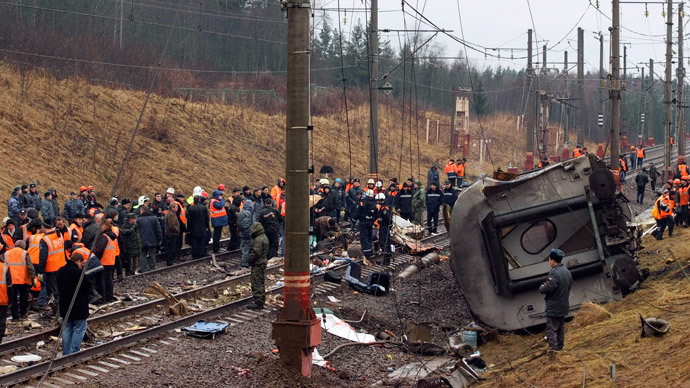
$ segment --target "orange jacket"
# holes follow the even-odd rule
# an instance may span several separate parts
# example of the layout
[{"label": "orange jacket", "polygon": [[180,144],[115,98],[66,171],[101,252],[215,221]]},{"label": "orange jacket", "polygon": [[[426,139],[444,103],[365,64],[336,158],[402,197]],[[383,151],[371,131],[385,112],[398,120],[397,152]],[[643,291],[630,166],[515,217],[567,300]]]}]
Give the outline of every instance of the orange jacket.
[{"label": "orange jacket", "polygon": [[58,231],[54,229],[43,236],[43,241],[46,242],[48,249],[48,256],[45,268],[45,273],[55,272],[66,264],[64,252],[64,242],[62,236]]},{"label": "orange jacket", "polygon": [[12,280],[12,284],[23,284],[27,285],[31,284],[31,281],[27,267],[27,260],[30,260],[26,251],[20,248],[14,248],[4,253],[4,259],[6,264],[10,270]]},{"label": "orange jacket", "polygon": [[465,168],[464,164],[456,164],[454,168],[457,176],[460,177],[464,178],[465,174]]}]

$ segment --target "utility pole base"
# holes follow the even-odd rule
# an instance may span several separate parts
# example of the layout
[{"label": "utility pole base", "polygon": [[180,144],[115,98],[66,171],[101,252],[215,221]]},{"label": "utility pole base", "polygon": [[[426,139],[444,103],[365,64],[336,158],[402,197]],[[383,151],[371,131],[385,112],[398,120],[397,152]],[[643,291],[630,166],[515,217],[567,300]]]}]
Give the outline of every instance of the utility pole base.
[{"label": "utility pole base", "polygon": [[525,161],[524,166],[525,171],[530,171],[534,169],[535,165],[534,161],[534,157],[533,152],[527,152]]},{"label": "utility pole base", "polygon": [[287,319],[288,313],[285,307],[280,310],[277,320],[272,323],[272,336],[278,348],[281,362],[290,369],[306,377],[310,377],[312,368],[312,355],[313,349],[321,343],[321,320],[316,318],[314,311],[310,308],[301,312],[302,319],[295,321]]}]

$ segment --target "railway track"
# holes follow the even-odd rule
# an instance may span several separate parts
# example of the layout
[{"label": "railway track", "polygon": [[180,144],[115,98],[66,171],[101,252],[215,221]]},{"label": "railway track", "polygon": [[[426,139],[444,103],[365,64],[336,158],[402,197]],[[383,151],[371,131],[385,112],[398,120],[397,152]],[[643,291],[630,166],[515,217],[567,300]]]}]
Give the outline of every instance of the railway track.
[{"label": "railway track", "polygon": [[[189,325],[201,320],[220,317],[228,323],[240,322],[236,317],[256,318],[276,310],[277,306],[267,305],[263,311],[253,312],[241,309],[252,301],[248,292],[237,291],[238,287],[246,286],[249,281],[249,274],[243,274],[213,284],[176,294],[177,299],[195,300],[191,305],[199,309],[192,314],[179,318],[172,318],[167,313],[167,303],[163,298],[88,319],[89,327],[103,338],[103,333],[110,329],[112,339],[84,348],[79,352],[55,359],[51,368],[52,374],[43,385],[52,388],[66,384],[83,381],[95,373],[107,373],[108,369],[122,367],[136,358],[147,357],[157,352],[153,347],[168,344],[176,339],[152,341],[176,329]],[[12,355],[30,352],[36,353],[36,343],[42,340],[48,342],[51,336],[57,335],[59,330],[56,328],[4,343],[0,347],[0,355],[7,364],[13,364],[9,359]],[[49,362],[43,361],[0,376],[0,387],[21,384],[32,386],[37,383],[34,379],[43,375],[48,368]],[[371,272],[394,271],[410,263],[415,257],[407,254],[397,253],[388,267],[377,265],[363,268],[361,276],[365,277]],[[339,286],[323,281],[323,272],[312,274],[312,293],[317,294],[331,290]],[[446,233],[426,238],[424,242],[443,248],[449,244],[449,237]],[[131,326],[132,317],[137,317],[137,323],[150,322],[150,327],[139,331],[127,332],[127,325]],[[267,294],[281,294],[283,286],[275,281],[267,282]],[[267,278],[280,272],[283,265],[276,265],[266,270]],[[142,342],[151,343],[151,347],[143,347],[139,350],[124,350]],[[331,269],[344,273],[347,263]],[[123,352],[121,356],[109,357],[115,352]],[[55,344],[51,341],[48,345],[52,348]]]}]

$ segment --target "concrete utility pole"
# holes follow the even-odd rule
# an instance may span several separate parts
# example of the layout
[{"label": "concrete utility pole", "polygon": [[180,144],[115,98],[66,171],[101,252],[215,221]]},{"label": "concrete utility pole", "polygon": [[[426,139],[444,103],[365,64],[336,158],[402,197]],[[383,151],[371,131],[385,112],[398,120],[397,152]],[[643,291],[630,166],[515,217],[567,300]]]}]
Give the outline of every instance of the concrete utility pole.
[{"label": "concrete utility pole", "polygon": [[273,324],[272,337],[280,350],[280,360],[288,367],[305,376],[311,376],[312,351],[321,341],[321,326],[310,305],[309,214],[309,173],[314,170],[310,165],[311,122],[310,117],[310,3],[302,0],[289,0],[281,5],[288,12],[287,67],[286,159],[286,204],[285,230],[284,291],[284,305]]},{"label": "concrete utility pole", "polygon": [[[625,102],[626,94],[621,92],[627,88],[627,47],[625,43],[623,45],[623,62],[622,69],[623,67],[622,79],[619,90],[620,108],[620,119],[621,135],[620,139],[622,139],[622,136],[628,136],[627,130],[628,126],[625,110],[626,105]],[[629,139],[627,139],[633,144],[635,142]]]},{"label": "concrete utility pole", "polygon": [[122,42],[123,28],[123,16],[124,0],[120,0],[120,19],[119,38],[119,46],[121,50],[123,46]]},{"label": "concrete utility pole", "polygon": [[685,69],[684,71],[683,40],[683,2],[679,3],[678,16],[678,56],[677,79],[677,108],[676,136],[678,151],[678,155],[685,155],[685,122],[684,115],[685,105],[683,96]]},{"label": "concrete utility pole", "polygon": [[655,75],[654,70],[654,60],[650,58],[649,63],[649,82],[650,80],[649,89],[649,95],[650,99],[648,113],[647,117],[646,117],[648,125],[647,126],[647,137],[653,137],[655,132],[654,129],[654,112],[655,108],[654,85],[654,79]]},{"label": "concrete utility pole", "polygon": [[[604,125],[598,129],[603,130],[603,126],[605,126],[606,121],[605,106],[605,101],[603,97],[603,85],[605,81],[605,77],[603,63],[604,52],[603,47],[603,34],[599,31],[600,53],[600,66],[599,70],[600,80],[600,86],[598,90],[599,106],[599,114],[603,120],[599,121]],[[596,139],[600,138],[601,134],[597,133]]]},{"label": "concrete utility pole", "polygon": [[369,41],[370,69],[370,84],[369,88],[370,94],[370,158],[369,167],[370,177],[374,179],[378,179],[378,0],[371,0],[371,15]]},{"label": "concrete utility pole", "polygon": [[530,102],[530,97],[534,98],[532,94],[532,81],[534,78],[534,72],[532,58],[532,36],[533,30],[528,28],[528,39],[527,62],[527,74],[529,89],[527,95],[525,114],[526,144],[526,152],[533,152],[535,147],[534,146],[533,127],[535,124],[536,119],[534,115],[534,111],[531,107]]},{"label": "concrete utility pole", "polygon": [[564,123],[564,134],[563,141],[564,147],[567,147],[569,143],[568,137],[569,123],[569,104],[568,106],[570,94],[568,90],[568,52],[564,50],[564,98],[566,98],[566,104],[563,104],[565,116]]},{"label": "concrete utility pole", "polygon": [[[548,121],[548,97],[545,89],[544,91],[538,90],[539,99],[541,116],[540,130],[541,132],[541,144],[538,145],[538,150],[540,154],[540,158],[547,156],[547,147],[546,136]],[[542,50],[542,68],[541,72],[543,76],[546,76],[548,71],[547,66],[547,45],[543,45]],[[536,138],[539,138],[538,134]],[[539,143],[539,139],[537,142]]]},{"label": "concrete utility pole", "polygon": [[451,94],[452,98],[452,102],[451,107],[452,107],[451,114],[450,137],[449,135],[449,158],[453,158],[454,148],[455,129],[456,107],[457,103],[456,101],[457,97],[456,96],[455,85],[453,85]]},{"label": "concrete utility pole", "polygon": [[645,114],[645,106],[644,102],[645,98],[645,68],[641,66],[641,72],[640,95],[640,110],[638,119],[639,125],[638,135],[639,135],[637,143],[639,145],[645,143],[646,145],[646,139],[644,134],[645,120],[646,119]]},{"label": "concrete utility pole", "polygon": [[665,95],[664,102],[665,106],[664,125],[664,169],[662,175],[662,181],[666,181],[668,178],[668,172],[671,165],[670,162],[670,146],[671,128],[672,122],[671,118],[672,108],[671,104],[672,94],[672,89],[671,82],[672,74],[671,70],[672,64],[672,29],[673,25],[672,12],[672,0],[667,0],[667,29],[665,81]]},{"label": "concrete utility pole", "polygon": [[585,113],[584,80],[584,30],[578,27],[577,72],[579,107],[579,126],[577,136],[577,144],[584,145],[585,123]]},{"label": "concrete utility pole", "polygon": [[620,46],[619,42],[620,36],[620,23],[619,0],[612,0],[612,15],[611,44],[611,71],[612,75],[609,96],[611,103],[610,158],[610,167],[617,170],[620,151],[621,127],[620,97],[621,93],[620,72]]}]

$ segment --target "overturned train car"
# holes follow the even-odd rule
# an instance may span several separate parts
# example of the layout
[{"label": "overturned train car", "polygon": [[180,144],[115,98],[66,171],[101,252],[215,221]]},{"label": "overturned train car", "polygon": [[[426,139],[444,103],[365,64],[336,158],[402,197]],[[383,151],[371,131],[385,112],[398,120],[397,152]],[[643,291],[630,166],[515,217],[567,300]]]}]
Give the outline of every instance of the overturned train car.
[{"label": "overturned train car", "polygon": [[474,315],[485,324],[504,330],[514,330],[545,323],[544,300],[538,289],[550,270],[547,258],[550,248],[559,248],[565,252],[564,264],[572,273],[574,281],[570,296],[571,315],[585,301],[604,303],[621,298],[636,287],[644,278],[637,267],[635,253],[639,249],[640,233],[634,225],[628,201],[621,193],[617,193],[613,174],[594,156],[584,156],[520,176],[510,181],[500,181],[488,178],[479,181],[461,193],[454,207],[451,220],[451,264],[454,275]]}]

